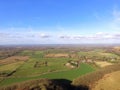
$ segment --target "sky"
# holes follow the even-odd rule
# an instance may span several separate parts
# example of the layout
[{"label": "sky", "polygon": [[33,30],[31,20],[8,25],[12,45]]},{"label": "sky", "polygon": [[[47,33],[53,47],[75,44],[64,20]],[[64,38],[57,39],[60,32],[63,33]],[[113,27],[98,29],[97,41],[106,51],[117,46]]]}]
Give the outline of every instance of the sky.
[{"label": "sky", "polygon": [[0,45],[19,44],[116,44],[120,43],[120,0],[0,0]]}]

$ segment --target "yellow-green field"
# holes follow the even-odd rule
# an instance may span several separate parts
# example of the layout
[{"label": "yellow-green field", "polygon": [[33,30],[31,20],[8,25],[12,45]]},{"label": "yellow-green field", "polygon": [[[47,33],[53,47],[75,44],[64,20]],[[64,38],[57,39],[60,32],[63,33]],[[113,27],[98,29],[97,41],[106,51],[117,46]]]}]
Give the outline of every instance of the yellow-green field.
[{"label": "yellow-green field", "polygon": [[5,71],[13,71],[14,70],[24,63],[24,61],[20,61],[20,62],[13,63],[1,66],[0,67],[0,72]]},{"label": "yellow-green field", "polygon": [[105,61],[95,61],[95,64],[99,66],[100,67],[105,67],[110,65],[114,65],[112,63]]}]

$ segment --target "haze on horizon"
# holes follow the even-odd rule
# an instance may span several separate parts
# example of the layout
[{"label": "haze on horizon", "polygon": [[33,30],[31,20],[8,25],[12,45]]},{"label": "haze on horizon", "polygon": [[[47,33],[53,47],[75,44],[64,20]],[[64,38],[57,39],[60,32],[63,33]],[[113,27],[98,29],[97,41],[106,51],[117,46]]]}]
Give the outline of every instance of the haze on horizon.
[{"label": "haze on horizon", "polygon": [[82,44],[86,43],[91,44],[99,44],[97,43],[104,44],[102,43],[109,44],[119,44],[120,42],[120,0],[0,0],[0,13],[1,11],[0,18],[0,45],[17,44]]}]

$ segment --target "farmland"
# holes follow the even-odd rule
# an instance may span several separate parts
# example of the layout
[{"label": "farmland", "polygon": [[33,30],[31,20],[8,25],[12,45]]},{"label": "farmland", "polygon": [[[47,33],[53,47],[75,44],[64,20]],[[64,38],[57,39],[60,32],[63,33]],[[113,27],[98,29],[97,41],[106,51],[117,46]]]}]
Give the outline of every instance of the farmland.
[{"label": "farmland", "polygon": [[[107,47],[106,49],[99,47],[85,47],[83,50],[83,47],[67,47],[63,46],[59,47],[46,47],[42,46],[44,47],[25,47],[18,50],[18,47],[17,50],[17,54],[15,48],[13,52],[16,54],[11,55],[11,53],[7,52],[6,52],[5,56],[2,56],[0,62],[0,87],[13,84],[31,80],[36,79],[40,79],[44,78],[51,79],[64,79],[72,81],[73,80],[78,77],[83,76],[89,73],[94,72],[105,66],[113,65],[119,62],[120,62],[120,56],[113,52],[112,53],[107,51],[109,51]],[[72,65],[69,67],[66,65],[68,64]],[[3,49],[2,50],[5,54],[5,50]],[[74,68],[71,68],[71,66],[74,66]]]}]

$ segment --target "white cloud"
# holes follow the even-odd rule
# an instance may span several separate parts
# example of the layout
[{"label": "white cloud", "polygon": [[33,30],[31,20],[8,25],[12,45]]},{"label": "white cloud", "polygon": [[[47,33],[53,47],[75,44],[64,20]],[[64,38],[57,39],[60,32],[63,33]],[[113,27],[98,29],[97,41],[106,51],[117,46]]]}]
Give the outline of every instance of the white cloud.
[{"label": "white cloud", "polygon": [[2,38],[10,36],[10,35],[11,34],[7,33],[0,32],[0,38]]},{"label": "white cloud", "polygon": [[40,37],[43,38],[50,38],[51,36],[47,34],[42,33],[41,35],[40,33]]},{"label": "white cloud", "polygon": [[82,35],[77,35],[72,37],[75,39],[84,39],[86,37]]},{"label": "white cloud", "polygon": [[80,40],[84,40],[82,39],[87,40],[104,40],[102,39],[107,40],[110,39],[108,40],[115,39],[120,39],[120,33],[115,34],[117,33],[113,34],[100,32],[97,33],[92,35],[71,35],[73,36],[69,35],[63,35],[59,37],[62,39],[67,39]]},{"label": "white cloud", "polygon": [[34,39],[39,38],[37,39],[42,38],[49,38],[52,36],[50,35],[45,33],[37,32],[32,32],[26,31],[24,32],[0,32],[0,38],[4,38],[3,39],[7,38],[11,39],[9,38],[18,39],[16,38],[25,39],[29,39],[33,38]]},{"label": "white cloud", "polygon": [[66,35],[62,35],[60,36],[59,37],[59,38],[64,39],[71,39],[71,36]]}]

